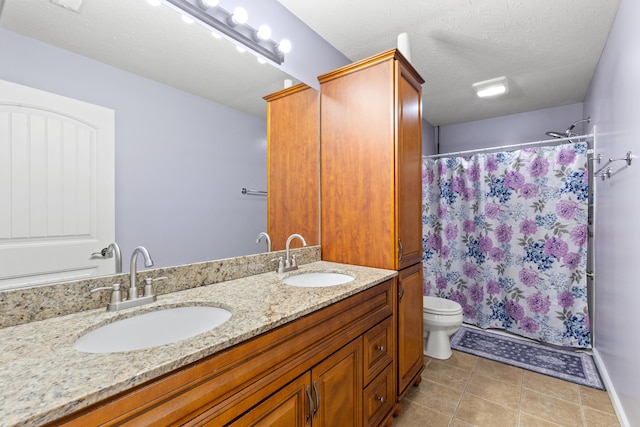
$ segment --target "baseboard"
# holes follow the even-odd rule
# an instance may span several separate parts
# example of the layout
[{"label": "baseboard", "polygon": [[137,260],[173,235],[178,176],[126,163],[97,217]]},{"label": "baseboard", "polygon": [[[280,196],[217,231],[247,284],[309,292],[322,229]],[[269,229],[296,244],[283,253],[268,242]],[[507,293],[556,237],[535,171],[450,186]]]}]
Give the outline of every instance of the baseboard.
[{"label": "baseboard", "polygon": [[619,421],[622,427],[631,427],[615,390],[602,359],[599,354],[598,350],[594,346],[592,355],[597,368],[611,401]]}]

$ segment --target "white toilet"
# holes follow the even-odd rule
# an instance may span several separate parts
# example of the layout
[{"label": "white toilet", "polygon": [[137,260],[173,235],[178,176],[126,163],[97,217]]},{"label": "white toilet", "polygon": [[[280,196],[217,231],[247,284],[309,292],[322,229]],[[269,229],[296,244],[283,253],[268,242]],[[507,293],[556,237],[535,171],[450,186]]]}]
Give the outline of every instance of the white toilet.
[{"label": "white toilet", "polygon": [[437,359],[447,359],[452,355],[449,337],[455,333],[461,326],[463,319],[463,313],[461,305],[457,302],[442,298],[427,296],[423,296],[423,318],[425,346],[424,354]]}]

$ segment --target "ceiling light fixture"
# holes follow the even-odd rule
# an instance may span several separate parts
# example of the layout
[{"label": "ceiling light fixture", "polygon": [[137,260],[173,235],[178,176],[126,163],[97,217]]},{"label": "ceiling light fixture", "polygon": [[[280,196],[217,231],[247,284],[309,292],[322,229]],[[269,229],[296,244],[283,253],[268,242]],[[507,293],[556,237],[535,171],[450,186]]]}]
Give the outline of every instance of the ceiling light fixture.
[{"label": "ceiling light fixture", "polygon": [[257,30],[247,24],[248,14],[244,8],[237,8],[231,13],[216,5],[217,0],[164,0],[165,4],[182,14],[188,14],[209,29],[217,31],[224,36],[279,65],[284,62],[284,54],[291,50],[291,43],[286,39],[278,43],[270,39],[270,34],[266,39],[262,39]]},{"label": "ceiling light fixture", "polygon": [[508,87],[507,78],[503,76],[496,78],[492,79],[475,83],[474,82],[472,86],[476,92],[476,95],[481,98],[494,97],[502,95],[508,93]]}]

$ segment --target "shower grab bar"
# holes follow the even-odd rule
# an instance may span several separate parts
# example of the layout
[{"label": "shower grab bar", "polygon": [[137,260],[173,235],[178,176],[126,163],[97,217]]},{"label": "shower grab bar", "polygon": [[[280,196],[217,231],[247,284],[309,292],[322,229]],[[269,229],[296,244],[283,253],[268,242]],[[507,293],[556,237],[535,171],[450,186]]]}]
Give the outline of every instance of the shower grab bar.
[{"label": "shower grab bar", "polygon": [[250,195],[267,196],[267,191],[255,190],[251,190],[244,188],[242,188],[241,193],[246,195]]}]

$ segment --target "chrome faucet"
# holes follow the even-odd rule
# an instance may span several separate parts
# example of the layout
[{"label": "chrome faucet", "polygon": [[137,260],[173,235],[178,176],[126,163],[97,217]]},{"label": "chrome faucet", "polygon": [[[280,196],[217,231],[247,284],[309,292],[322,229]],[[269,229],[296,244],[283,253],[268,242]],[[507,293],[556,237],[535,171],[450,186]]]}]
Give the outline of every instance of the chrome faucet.
[{"label": "chrome faucet", "polygon": [[302,243],[302,246],[307,246],[305,239],[301,235],[297,234],[293,234],[288,237],[286,243],[286,247],[285,260],[284,265],[282,271],[279,268],[279,272],[285,272],[288,271],[297,270],[298,268],[295,256],[296,255],[290,256],[290,244],[293,239],[296,238],[300,239]]},{"label": "chrome faucet", "polygon": [[271,252],[271,240],[269,235],[265,232],[262,232],[258,234],[256,241],[256,243],[259,243],[263,236],[266,240],[267,246],[267,252]]},{"label": "chrome faucet", "polygon": [[154,264],[147,249],[142,246],[137,246],[134,250],[131,257],[130,268],[130,285],[128,297],[129,300],[134,300],[138,298],[137,289],[137,258],[138,254],[142,254],[144,258],[145,263],[145,267],[152,267]]},{"label": "chrome faucet", "polygon": [[116,269],[115,273],[118,274],[122,272],[122,262],[121,251],[117,243],[113,242],[99,252],[92,253],[92,256],[96,256],[109,257],[113,256],[115,253],[115,269]]},{"label": "chrome faucet", "polygon": [[151,278],[145,278],[144,281],[145,282],[143,295],[138,296],[137,283],[137,260],[138,254],[142,254],[144,258],[146,267],[151,267],[154,265],[147,249],[142,246],[138,246],[134,250],[131,257],[130,272],[130,286],[127,300],[123,300],[121,295],[120,284],[116,283],[110,286],[94,288],[90,292],[92,293],[101,290],[111,290],[110,302],[107,306],[107,311],[116,311],[142,305],[156,301],[157,297],[153,289],[152,282],[167,279],[167,277]]},{"label": "chrome faucet", "polygon": [[112,253],[115,255],[115,259],[116,273],[122,273],[122,259],[121,252],[120,248],[116,242],[112,242],[107,248],[107,253],[110,257]]}]

